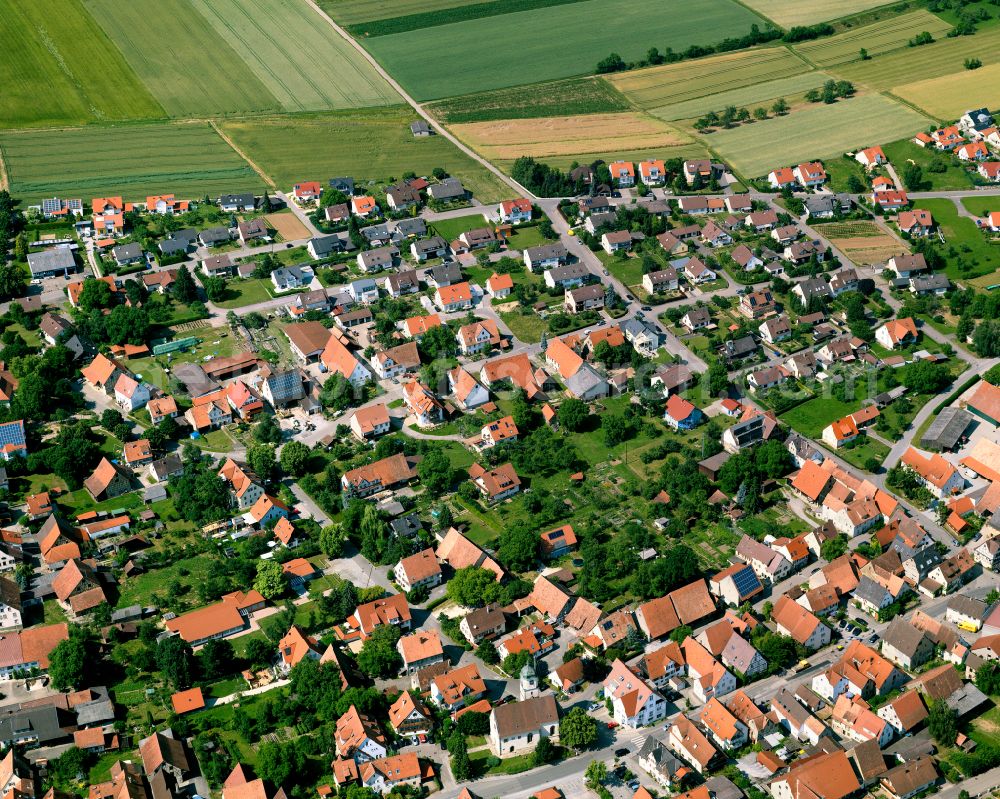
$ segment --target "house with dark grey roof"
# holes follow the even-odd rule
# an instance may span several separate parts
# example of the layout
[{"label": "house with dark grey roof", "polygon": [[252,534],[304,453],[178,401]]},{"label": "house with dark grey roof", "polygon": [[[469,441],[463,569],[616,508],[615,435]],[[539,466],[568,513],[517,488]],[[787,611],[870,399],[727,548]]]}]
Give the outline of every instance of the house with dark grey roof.
[{"label": "house with dark grey roof", "polygon": [[77,265],[72,250],[67,247],[57,247],[35,253],[29,253],[27,257],[29,269],[33,278],[42,278],[55,276],[61,274],[65,276],[77,270]]},{"label": "house with dark grey roof", "polygon": [[329,179],[329,184],[330,188],[341,192],[351,197],[355,192],[355,180],[351,177],[337,177]]},{"label": "house with dark grey roof", "polygon": [[936,296],[943,296],[949,289],[951,284],[947,276],[942,273],[934,273],[924,276],[914,276],[909,279],[909,288],[910,292],[916,295],[922,295],[933,294]]},{"label": "house with dark grey roof", "polygon": [[321,259],[326,258],[336,253],[349,251],[357,249],[347,234],[329,234],[331,235],[318,236],[310,239],[306,246],[309,253],[313,259]]},{"label": "house with dark grey roof", "polygon": [[174,255],[180,253],[188,253],[195,245],[195,243],[198,239],[198,232],[192,228],[185,229],[171,232],[166,237],[157,244],[160,251],[163,255]]},{"label": "house with dark grey roof", "polygon": [[428,187],[428,193],[433,200],[443,202],[465,199],[467,195],[467,191],[458,178],[448,177],[436,184],[433,184]]},{"label": "house with dark grey roof", "polygon": [[199,232],[198,238],[203,247],[212,247],[227,243],[231,240],[232,236],[229,228],[222,226],[216,226]]},{"label": "house with dark grey roof", "polygon": [[0,717],[0,743],[7,747],[18,745],[28,748],[42,747],[71,742],[71,731],[75,725],[72,715],[58,707],[46,706],[17,712],[8,716]]},{"label": "house with dark grey roof", "polygon": [[555,242],[526,248],[523,254],[525,264],[531,271],[546,270],[565,263],[568,255],[565,246],[560,242]]},{"label": "house with dark grey roof", "polygon": [[573,263],[557,266],[547,270],[544,274],[545,285],[551,288],[570,288],[583,285],[592,275],[585,265],[581,263]]},{"label": "house with dark grey roof", "polygon": [[758,351],[759,345],[755,339],[751,336],[747,335],[733,340],[727,340],[724,344],[723,348],[726,358],[731,361],[744,359],[753,355]]},{"label": "house with dark grey roof", "polygon": [[378,223],[360,229],[360,233],[366,240],[370,246],[380,246],[388,243],[392,239],[387,223]]},{"label": "house with dark grey roof", "polygon": [[402,238],[421,236],[426,235],[427,231],[426,221],[423,218],[417,217],[393,221],[394,230],[397,235]]},{"label": "house with dark grey roof", "polygon": [[247,193],[229,194],[221,195],[217,201],[219,208],[227,213],[231,213],[254,210],[256,206],[256,198],[252,192]]},{"label": "house with dark grey roof", "polygon": [[394,265],[396,259],[399,255],[399,249],[393,245],[390,245],[359,253],[357,257],[357,261],[359,269],[364,272],[375,272],[390,268]]},{"label": "house with dark grey roof", "polygon": [[[427,239],[419,240],[410,244],[410,251],[414,258],[419,262],[423,262],[429,259],[443,257],[449,253],[449,244],[441,237],[436,235]],[[461,282],[460,278],[453,282]]]},{"label": "house with dark grey roof", "polygon": [[137,243],[128,243],[112,248],[111,254],[118,266],[124,266],[141,262],[144,257],[141,245]]},{"label": "house with dark grey roof", "polygon": [[410,126],[411,134],[415,137],[426,137],[432,135],[434,132],[430,125],[424,120],[419,120],[411,123]]},{"label": "house with dark grey roof", "polygon": [[434,286],[439,287],[449,286],[454,284],[463,282],[465,279],[459,265],[454,263],[450,264],[444,264],[433,267],[430,274],[430,280]]}]

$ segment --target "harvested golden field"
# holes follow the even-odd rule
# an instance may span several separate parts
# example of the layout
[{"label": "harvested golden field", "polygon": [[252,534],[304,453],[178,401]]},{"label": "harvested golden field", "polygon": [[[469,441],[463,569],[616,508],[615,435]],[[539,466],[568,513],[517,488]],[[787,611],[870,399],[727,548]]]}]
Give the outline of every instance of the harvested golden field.
[{"label": "harvested golden field", "polygon": [[283,213],[275,213],[266,215],[265,219],[269,227],[273,229],[286,241],[308,238],[311,236],[310,232],[294,213],[288,212]]},{"label": "harvested golden field", "polygon": [[907,248],[899,241],[892,236],[884,234],[879,236],[866,236],[836,239],[831,239],[831,244],[842,252],[853,262],[857,265],[882,264],[893,256],[906,252]]},{"label": "harvested golden field", "polygon": [[681,132],[657,119],[638,113],[618,113],[532,119],[522,119],[460,124],[451,126],[452,133],[488,158],[508,161],[523,156],[541,157],[574,155],[583,152],[610,152],[622,150],[637,150],[662,147],[667,148],[690,144],[692,140]]},{"label": "harvested golden field", "polygon": [[957,118],[970,108],[977,107],[1000,108],[1000,64],[991,64],[971,72],[967,70],[939,77],[922,80],[895,87],[891,91],[899,97],[921,108],[938,119],[947,120]]}]

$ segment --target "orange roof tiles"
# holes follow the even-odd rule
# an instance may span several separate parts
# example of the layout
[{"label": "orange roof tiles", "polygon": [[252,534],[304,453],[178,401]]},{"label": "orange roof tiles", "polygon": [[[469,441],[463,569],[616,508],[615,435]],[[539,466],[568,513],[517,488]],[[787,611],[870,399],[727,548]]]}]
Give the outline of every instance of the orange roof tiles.
[{"label": "orange roof tiles", "polygon": [[171,702],[175,713],[179,715],[196,710],[201,709],[205,707],[205,701],[201,687],[195,687],[190,689],[174,693],[171,697]]}]

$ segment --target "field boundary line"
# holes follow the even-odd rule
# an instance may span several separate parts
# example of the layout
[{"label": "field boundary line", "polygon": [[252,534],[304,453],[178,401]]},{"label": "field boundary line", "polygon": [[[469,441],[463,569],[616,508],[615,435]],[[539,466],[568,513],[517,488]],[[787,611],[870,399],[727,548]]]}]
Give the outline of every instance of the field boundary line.
[{"label": "field boundary line", "polygon": [[889,90],[884,90],[875,92],[892,101],[909,108],[929,120],[936,123],[940,123],[944,121],[938,118],[923,108],[902,97],[898,96]]},{"label": "field boundary line", "polygon": [[10,185],[5,162],[3,155],[3,149],[0,145],[0,190],[9,190]]},{"label": "field boundary line", "polygon": [[791,45],[786,45],[786,49],[792,54],[808,66],[814,71],[822,71],[820,67],[814,62],[801,53]]},{"label": "field boundary line", "polygon": [[215,120],[209,120],[209,125],[225,143],[233,149],[271,188],[277,188],[275,181],[253,160],[217,125]]}]

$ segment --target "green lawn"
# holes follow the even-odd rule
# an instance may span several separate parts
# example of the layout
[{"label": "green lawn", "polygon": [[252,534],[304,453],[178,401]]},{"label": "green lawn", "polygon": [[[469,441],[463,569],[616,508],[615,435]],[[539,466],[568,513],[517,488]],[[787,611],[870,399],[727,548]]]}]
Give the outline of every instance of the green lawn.
[{"label": "green lawn", "polygon": [[[917,146],[910,138],[883,145],[883,151],[901,176],[909,160],[921,166],[924,182],[928,185],[923,189],[938,191],[968,189],[973,185],[969,174],[963,167],[958,165],[949,154],[938,154],[933,151]],[[933,163],[947,165],[944,172],[933,172],[928,167]]]},{"label": "green lawn", "polygon": [[157,568],[123,580],[119,587],[120,593],[118,608],[138,603],[145,605],[151,604],[151,594],[158,593],[165,597],[170,585],[175,581],[179,582],[183,588],[176,602],[168,602],[170,609],[178,613],[193,609],[203,604],[193,589],[199,584],[207,573],[210,564],[217,555],[206,553],[178,560],[167,566]]},{"label": "green lawn", "polygon": [[[832,397],[817,397],[801,404],[781,415],[781,420],[806,437],[817,439],[821,437],[823,429],[834,421],[858,410],[861,402],[855,400],[848,402],[843,402]],[[858,390],[862,389],[859,382]]]},{"label": "green lawn", "polygon": [[[956,248],[955,256],[951,256],[951,247],[945,249],[948,255],[946,273],[953,280],[965,280],[991,274],[1000,268],[1000,247],[992,244],[971,218],[959,216],[957,208],[951,200],[942,199],[920,200],[920,207],[930,211],[948,243]],[[963,262],[967,268],[961,269]],[[983,203],[977,200],[970,200],[974,202]]]},{"label": "green lawn", "polygon": [[889,448],[881,442],[867,435],[862,444],[851,448],[842,448],[837,450],[838,455],[856,467],[864,469],[866,460],[873,457],[882,464],[889,454]]},{"label": "green lawn", "polygon": [[596,253],[608,271],[627,286],[641,284],[643,274],[641,258],[635,257],[622,258],[617,255],[610,255],[602,250]]},{"label": "green lawn", "polygon": [[249,279],[234,279],[227,282],[226,289],[226,299],[215,304],[227,309],[235,309],[273,299],[274,295],[271,290],[271,280],[251,278]]},{"label": "green lawn", "polygon": [[500,317],[510,328],[516,338],[523,342],[530,343],[539,343],[542,333],[548,329],[547,322],[529,309],[528,314],[523,314],[519,311],[501,313]]},{"label": "green lawn", "polygon": [[453,241],[462,233],[475,229],[489,226],[482,214],[482,210],[470,209],[467,215],[437,221],[431,224],[430,228],[447,241]]},{"label": "green lawn", "polygon": [[67,510],[70,515],[76,515],[92,510],[106,511],[123,510],[133,510],[142,507],[142,496],[137,492],[131,492],[96,504],[86,489],[77,489],[79,490],[63,494],[58,499],[58,504]]}]

